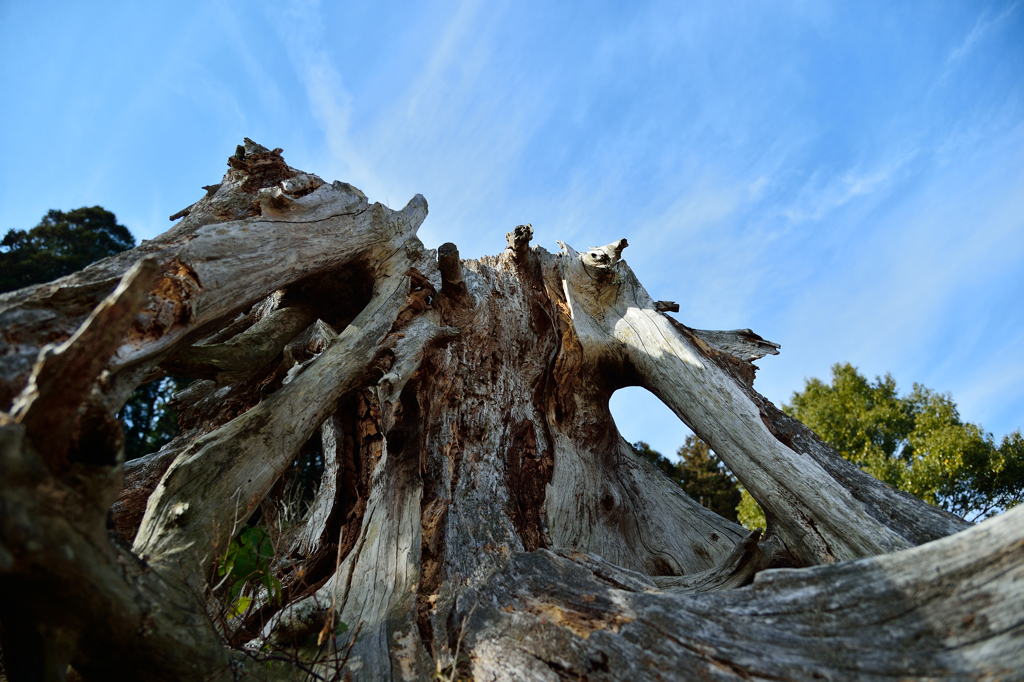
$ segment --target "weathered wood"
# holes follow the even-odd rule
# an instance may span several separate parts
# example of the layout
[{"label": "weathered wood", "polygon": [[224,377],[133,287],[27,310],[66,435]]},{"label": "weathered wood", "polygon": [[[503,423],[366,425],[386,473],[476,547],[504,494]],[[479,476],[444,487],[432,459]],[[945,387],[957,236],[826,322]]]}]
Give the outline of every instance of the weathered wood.
[{"label": "weathered wood", "polygon": [[510,251],[514,260],[521,261],[525,259],[530,242],[533,237],[533,231],[532,224],[517,225],[512,232],[507,233],[506,237],[508,250]]},{"label": "weathered wood", "polygon": [[[253,660],[223,648],[204,611],[195,607],[182,584],[153,575],[107,533],[107,510],[123,483],[121,441],[111,427],[111,416],[95,389],[99,372],[146,300],[145,295],[156,272],[152,261],[142,261],[127,272],[118,286],[65,343],[44,349],[27,386],[18,398],[14,414],[0,430],[0,617],[6,624],[4,635],[7,667],[14,677],[64,679],[68,663],[92,679],[189,679],[237,679],[254,672],[257,679],[268,678]],[[154,664],[160,671],[154,675],[139,674]],[[35,453],[37,446],[48,454],[44,458]]]},{"label": "weathered wood", "polygon": [[312,310],[306,306],[298,305],[276,309],[263,317],[251,327],[224,343],[197,345],[184,350],[163,361],[161,366],[170,374],[184,374],[195,377],[214,379],[222,385],[247,378],[264,367],[282,351],[286,345],[315,321],[316,317]]},{"label": "weathered wood", "polygon": [[[415,592],[419,575],[419,519],[421,487],[417,473],[419,461],[407,452],[391,452],[386,446],[376,468],[370,498],[357,541],[331,579],[313,595],[286,608],[264,633],[272,643],[304,645],[314,652],[320,649],[318,638],[324,611],[333,606],[341,621],[350,625],[350,631],[330,638],[335,641],[331,651],[343,651],[353,635],[352,628],[361,623],[361,636],[353,645],[348,667],[364,679],[423,679],[430,670],[430,658],[417,632]],[[331,670],[335,661],[328,657],[320,663],[324,673]],[[294,642],[296,632],[307,633],[303,641]],[[404,640],[404,645],[395,646],[395,640]],[[311,621],[314,627],[299,625]]]},{"label": "weathered wood", "polygon": [[[52,471],[62,474],[71,459],[94,459],[110,453],[89,452],[102,444],[89,443],[90,429],[81,426],[82,419],[101,418],[107,414],[102,404],[98,405],[92,393],[100,373],[146,299],[145,295],[156,275],[156,267],[153,261],[145,259],[129,269],[117,287],[92,313],[75,333],[63,344],[44,346],[27,385],[14,401],[10,420],[24,425],[34,445],[43,455]],[[95,417],[80,413],[83,409],[101,413]]]},{"label": "weathered wood", "polygon": [[187,342],[192,334],[219,323],[276,290],[304,279],[333,272],[357,262],[370,266],[384,260],[412,235],[426,216],[427,203],[419,194],[397,213],[378,203],[370,204],[361,192],[344,183],[329,184],[288,167],[279,154],[251,144],[252,151],[226,174],[216,192],[201,199],[178,226],[158,238],[54,282],[0,295],[0,322],[8,352],[0,369],[0,409],[4,408],[25,383],[38,351],[45,343],[67,339],[134,262],[147,257],[157,262],[162,274],[150,292],[149,302],[118,350],[109,368],[115,372],[158,359]]},{"label": "weathered wood", "polygon": [[441,293],[459,304],[471,305],[472,301],[462,274],[461,262],[458,250],[454,243],[448,242],[438,247],[438,267],[440,272],[442,283]]},{"label": "weathered wood", "polygon": [[124,466],[124,487],[117,499],[111,507],[110,513],[118,533],[127,546],[131,546],[144,516],[149,498],[167,469],[184,447],[172,443],[158,451],[127,462]]},{"label": "weathered wood", "polygon": [[748,329],[724,331],[691,330],[706,343],[722,353],[726,353],[741,360],[749,362],[759,359],[769,354],[775,355],[779,353],[780,345],[766,340]]},{"label": "weathered wood", "polygon": [[[458,330],[438,326],[436,311],[430,311],[403,327],[394,349],[394,360],[389,371],[377,381],[378,401],[382,409],[382,425],[391,438],[384,437],[381,460],[375,466],[371,492],[357,541],[329,580],[316,593],[284,610],[265,630],[264,637],[270,643],[312,647],[327,608],[337,612],[342,622],[362,624],[360,639],[351,644],[352,632],[334,637],[334,652],[349,648],[349,667],[368,679],[420,678],[431,672],[432,662],[418,631],[416,593],[420,571],[421,528],[419,523],[422,494],[419,449],[406,430],[413,426],[399,399],[407,382],[416,371],[426,349],[439,342],[444,343],[458,336]],[[330,658],[322,663],[327,673],[335,662]],[[396,639],[404,642],[399,648],[392,645]]]},{"label": "weathered wood", "polygon": [[201,585],[210,562],[221,555],[230,540],[294,458],[301,447],[328,416],[333,403],[356,384],[375,357],[378,345],[395,322],[406,298],[409,280],[406,274],[412,260],[401,246],[386,261],[373,298],[364,311],[308,369],[265,401],[214,432],[198,439],[175,459],[151,497],[132,550],[157,569],[183,575],[188,583]]},{"label": "weathered wood", "polygon": [[320,548],[329,518],[334,508],[338,491],[340,440],[343,436],[337,417],[333,415],[320,426],[324,469],[318,489],[310,507],[309,516],[301,532],[296,539],[292,549],[305,556],[312,554]]},{"label": "weathered wood", "polygon": [[[531,247],[532,226],[515,227],[501,256],[461,261],[453,243],[426,252],[414,235],[428,208],[420,196],[399,213],[369,202],[359,190],[292,169],[273,151],[247,140],[229,160],[230,171],[165,236],[57,282],[0,296],[5,349],[0,358],[0,405],[22,390],[43,344],[68,342],[47,358],[0,434],[0,611],[8,660],[60,675],[69,663],[86,680],[415,679],[472,674],[475,679],[1023,679],[1024,615],[1024,512],[1014,511],[975,527],[880,483],[843,459],[752,389],[756,360],[779,349],[749,330],[692,330],[664,313],[679,306],[652,301],[621,258],[626,239],[582,254]],[[613,391],[632,384],[647,387],[711,445],[765,509],[770,527],[762,537],[698,505],[623,441],[607,406]],[[133,387],[170,369],[198,379],[173,399],[182,432],[162,450],[122,467],[113,415]],[[271,569],[282,584],[283,605],[250,584],[251,607],[242,617],[226,617],[224,588],[211,579],[228,543],[257,507],[278,545]],[[322,447],[324,474],[307,516],[279,528],[273,500],[297,457]],[[152,259],[160,273],[151,287],[133,270],[109,300],[121,277],[143,256]],[[59,391],[65,369],[74,387]]]},{"label": "weathered wood", "polygon": [[785,679],[789,680],[970,679],[1023,680],[1024,615],[1021,584],[1024,578],[1024,509],[1017,509],[961,533],[906,551],[842,564],[795,570],[771,570],[759,573],[749,587],[701,594],[672,594],[656,590],[643,575],[604,574],[547,550],[520,555],[481,589],[464,594],[455,617],[467,614],[466,640],[474,655],[470,666],[474,680],[536,680]]},{"label": "weathered wood", "polygon": [[[873,497],[852,490],[848,479],[831,474],[849,464],[832,452],[830,469],[794,450],[771,431],[762,415],[763,403],[754,398],[752,390],[727,362],[716,362],[716,352],[696,334],[680,333],[679,326],[660,313],[624,261],[618,260],[625,240],[582,255],[563,244],[564,255],[559,266],[581,352],[597,373],[607,377],[613,388],[637,383],[659,396],[696,434],[707,442],[777,523],[777,529],[789,548],[806,563],[827,563],[884,553],[918,544],[922,538],[951,533],[967,526],[962,520],[896,492],[874,479],[861,481],[876,491]],[[916,507],[922,528],[909,533],[903,524],[889,523],[890,511],[879,503],[880,499],[899,500],[902,507]],[[748,357],[772,348],[760,342],[758,351],[745,351]],[[719,341],[735,334],[712,336]]]}]

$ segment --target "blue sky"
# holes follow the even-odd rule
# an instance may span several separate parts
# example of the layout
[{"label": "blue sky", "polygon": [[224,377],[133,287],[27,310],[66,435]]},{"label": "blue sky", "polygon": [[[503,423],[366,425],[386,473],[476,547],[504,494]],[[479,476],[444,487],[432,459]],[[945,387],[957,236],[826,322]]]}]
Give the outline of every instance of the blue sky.
[{"label": "blue sky", "polygon": [[[431,205],[420,235],[429,247],[454,240],[464,257],[499,253],[512,226],[531,221],[538,243],[553,251],[560,239],[579,249],[629,238],[625,257],[653,296],[681,303],[680,321],[702,329],[749,328],[782,345],[782,355],[762,360],[756,388],[780,404],[810,376],[828,378],[830,364],[849,360],[869,376],[891,372],[905,391],[915,382],[953,394],[963,416],[1000,436],[1024,425],[1024,4],[1018,2],[462,2],[374,3],[258,2],[90,3],[0,2],[0,82],[5,93],[0,138],[7,159],[0,169],[0,229],[33,227],[48,209],[99,204],[113,211],[139,238],[151,238],[171,226],[166,217],[201,197],[200,186],[216,182],[243,135],[284,151],[290,165],[359,186],[372,198],[399,207],[419,191]],[[633,389],[615,394],[612,406],[625,436],[673,453],[687,431],[652,397]]]}]

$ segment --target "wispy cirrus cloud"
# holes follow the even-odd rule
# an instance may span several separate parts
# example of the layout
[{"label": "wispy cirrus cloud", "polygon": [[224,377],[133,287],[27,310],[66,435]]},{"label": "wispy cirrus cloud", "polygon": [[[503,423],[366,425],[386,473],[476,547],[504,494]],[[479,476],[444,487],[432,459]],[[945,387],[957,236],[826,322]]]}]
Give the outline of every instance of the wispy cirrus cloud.
[{"label": "wispy cirrus cloud", "polygon": [[988,33],[999,27],[1016,12],[1020,4],[1019,0],[1007,4],[999,13],[993,13],[990,8],[983,9],[972,28],[961,42],[948,55],[946,61],[947,70],[959,61],[965,58]]},{"label": "wispy cirrus cloud", "polygon": [[321,155],[321,161],[331,161],[328,169],[343,176],[350,174],[357,168],[365,168],[361,154],[350,134],[353,103],[351,95],[346,88],[344,79],[328,49],[324,15],[319,0],[297,0],[282,7],[274,7],[275,26],[296,73],[300,79],[308,102],[309,110],[319,126],[326,144],[327,154]]},{"label": "wispy cirrus cloud", "polygon": [[915,148],[900,153],[892,154],[866,168],[862,165],[826,177],[817,172],[803,185],[795,202],[782,209],[782,214],[791,222],[797,225],[809,221],[819,221],[853,201],[883,194],[910,171],[910,166],[918,153]]},{"label": "wispy cirrus cloud", "polygon": [[[970,308],[958,292],[983,273],[977,291],[990,291],[998,274],[1017,261],[1008,200],[1016,167],[1001,120],[1012,116],[1019,99],[1004,99],[1000,115],[980,91],[970,100],[971,117],[962,112],[960,77],[937,87],[937,71],[989,68],[996,36],[1016,15],[1018,5],[990,7],[955,44],[936,46],[930,68],[897,82],[878,70],[862,73],[865,55],[881,49],[900,57],[904,42],[885,44],[874,23],[859,28],[883,41],[866,51],[849,41],[841,6],[807,24],[797,16],[776,25],[768,14],[735,16],[705,5],[692,12],[654,5],[615,17],[570,17],[555,10],[538,22],[539,7],[467,1],[457,5],[434,4],[418,15],[375,24],[383,48],[371,58],[350,28],[368,18],[313,1],[273,18],[313,125],[300,139],[311,152],[303,163],[323,176],[357,183],[372,199],[398,206],[418,191],[429,198],[432,213],[420,232],[428,246],[452,239],[467,257],[501,250],[504,232],[519,222],[534,222],[538,242],[550,248],[557,237],[581,248],[626,236],[632,245],[625,256],[654,296],[680,301],[688,324],[722,328],[749,327],[784,345],[782,357],[765,359],[757,385],[773,400],[785,401],[807,376],[827,377],[829,364],[850,359],[869,374],[892,371],[904,385],[919,380],[941,390],[959,390],[948,377],[972,377],[979,389],[964,392],[966,409],[993,410],[992,392],[1008,388],[977,373],[948,366],[936,347],[965,334],[947,329],[954,310]],[[655,419],[649,440],[678,441],[683,430],[671,417]],[[962,325],[991,327],[992,312],[963,317]],[[650,421],[650,406],[636,398],[631,420]],[[1004,349],[1001,336],[977,347]]]}]

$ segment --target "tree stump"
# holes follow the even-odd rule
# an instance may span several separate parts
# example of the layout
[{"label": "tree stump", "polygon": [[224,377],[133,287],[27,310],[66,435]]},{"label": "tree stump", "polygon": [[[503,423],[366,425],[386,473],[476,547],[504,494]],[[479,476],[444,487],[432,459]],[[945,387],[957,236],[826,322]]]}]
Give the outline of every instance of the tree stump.
[{"label": "tree stump", "polygon": [[[415,236],[428,204],[419,194],[398,212],[368,200],[360,190],[290,168],[278,151],[248,141],[230,158],[226,174],[161,237],[54,282],[0,295],[4,347],[0,372],[0,605],[5,663],[13,679],[160,680],[318,679],[635,680],[680,679],[1024,679],[1024,510],[1014,510],[975,526],[881,483],[851,465],[753,389],[754,361],[779,348],[750,331],[691,330],[667,315],[673,304],[652,300],[622,258],[627,240],[579,253],[564,243],[557,254],[531,244],[532,226],[517,226],[499,256],[463,261],[453,243],[428,251]],[[766,512],[767,529],[750,532],[699,505],[624,442],[607,407],[612,392],[627,385],[648,388],[714,450]],[[125,465],[116,413],[137,385],[172,373],[196,378],[175,400],[182,434],[159,452]],[[246,525],[267,527],[274,551],[255,555],[263,584],[237,567],[248,547],[237,538]],[[298,469],[320,476],[315,493],[298,498],[293,484]],[[244,577],[233,602],[229,582]]]}]

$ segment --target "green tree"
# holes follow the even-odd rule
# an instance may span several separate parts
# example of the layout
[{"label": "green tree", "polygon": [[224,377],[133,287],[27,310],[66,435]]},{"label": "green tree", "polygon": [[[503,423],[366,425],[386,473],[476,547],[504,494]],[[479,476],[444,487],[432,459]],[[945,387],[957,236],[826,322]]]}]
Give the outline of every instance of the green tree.
[{"label": "green tree", "polygon": [[156,451],[175,437],[179,432],[176,413],[170,410],[169,403],[173,394],[188,385],[190,379],[179,377],[166,377],[138,387],[117,415],[124,425],[125,439],[125,460],[131,460]]},{"label": "green tree", "polygon": [[681,472],[683,489],[693,498],[709,509],[733,521],[737,520],[736,506],[740,501],[740,491],[736,481],[705,442],[692,435],[687,437],[685,443],[677,452],[682,461],[678,465]]},{"label": "green tree", "polygon": [[751,530],[758,528],[765,529],[767,525],[766,518],[763,510],[756,501],[745,489],[741,488],[740,491],[741,498],[736,508],[737,520],[745,527]]},{"label": "green tree", "polygon": [[[115,214],[97,205],[68,211],[50,210],[36,226],[27,231],[10,229],[0,243],[0,293],[54,280],[82,269],[96,261],[134,247],[135,239],[129,230],[118,222]],[[169,377],[138,387],[119,413],[125,428],[125,459],[133,459],[158,449],[173,438],[178,432],[176,415],[167,409],[170,397],[187,383],[180,379]]]},{"label": "green tree", "polygon": [[[999,446],[980,426],[962,421],[952,397],[915,383],[910,393],[901,397],[890,374],[870,382],[848,363],[833,365],[831,385],[814,378],[807,381],[804,390],[795,393],[784,411],[809,426],[844,457],[878,479],[974,522],[1024,501],[1024,441],[1019,430],[1005,436]],[[741,521],[752,524],[763,521],[755,502],[745,493],[739,509]]]},{"label": "green tree", "polygon": [[134,247],[135,239],[127,228],[119,224],[114,214],[97,205],[68,211],[50,210],[37,226],[27,231],[10,229],[0,243],[0,293],[14,290],[39,283],[47,282],[75,272],[100,259]]},{"label": "green tree", "polygon": [[681,473],[677,464],[665,457],[659,452],[652,449],[649,444],[643,441],[638,441],[632,445],[635,452],[642,457],[653,464],[677,484],[681,484]]},{"label": "green tree", "polygon": [[694,435],[690,435],[676,453],[681,461],[673,462],[653,449],[645,442],[639,441],[633,445],[635,451],[660,469],[692,498],[703,506],[733,521],[737,520],[736,508],[740,500],[740,490],[734,479],[708,445]]}]

